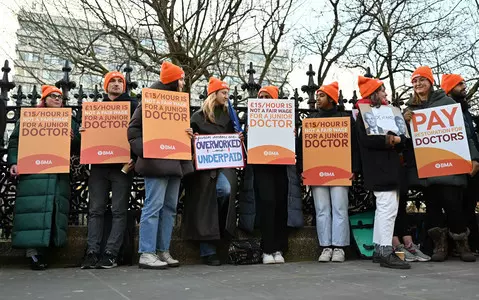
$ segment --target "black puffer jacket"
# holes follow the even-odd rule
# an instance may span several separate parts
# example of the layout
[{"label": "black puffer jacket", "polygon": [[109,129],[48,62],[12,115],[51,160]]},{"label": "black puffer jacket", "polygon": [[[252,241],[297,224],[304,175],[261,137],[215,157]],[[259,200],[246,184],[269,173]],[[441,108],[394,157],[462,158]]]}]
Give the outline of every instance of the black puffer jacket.
[{"label": "black puffer jacket", "polygon": [[[138,157],[135,164],[135,171],[144,176],[151,177],[174,176],[182,177],[187,174],[194,171],[192,161],[164,159],[159,159],[143,158],[143,137],[142,108],[141,103],[135,111],[130,121],[129,127],[127,132],[130,145],[133,152]],[[164,89],[166,90],[162,84],[158,82],[153,85],[152,88]],[[163,131],[168,129],[159,129]]]}]

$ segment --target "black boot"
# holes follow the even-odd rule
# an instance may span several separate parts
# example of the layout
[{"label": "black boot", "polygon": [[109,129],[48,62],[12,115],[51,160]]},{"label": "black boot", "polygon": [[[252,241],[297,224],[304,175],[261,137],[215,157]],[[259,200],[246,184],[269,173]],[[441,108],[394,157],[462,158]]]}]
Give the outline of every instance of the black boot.
[{"label": "black boot", "polygon": [[47,268],[47,264],[45,263],[44,258],[40,255],[34,255],[30,257],[30,266],[32,270],[44,270]]},{"label": "black boot", "polygon": [[435,227],[428,230],[428,234],[434,242],[434,246],[433,255],[431,256],[431,260],[437,262],[441,262],[447,259],[448,255],[448,243],[447,236],[448,228],[443,228]]},{"label": "black boot", "polygon": [[221,264],[221,263],[217,255],[215,254],[214,254],[207,256],[203,257],[203,263],[210,266],[220,266]]},{"label": "black boot", "polygon": [[462,261],[467,262],[475,262],[476,258],[469,248],[468,237],[470,232],[468,228],[466,228],[466,232],[461,233],[457,234],[450,232],[449,233],[452,239],[454,240],[456,248],[460,257]]}]

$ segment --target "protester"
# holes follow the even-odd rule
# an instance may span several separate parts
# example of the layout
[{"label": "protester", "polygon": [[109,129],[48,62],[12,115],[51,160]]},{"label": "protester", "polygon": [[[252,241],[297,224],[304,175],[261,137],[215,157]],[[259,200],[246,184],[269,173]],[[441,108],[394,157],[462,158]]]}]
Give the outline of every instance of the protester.
[{"label": "protester", "polygon": [[[304,222],[302,211],[302,203],[300,185],[299,179],[295,165],[263,165],[255,164],[246,166],[244,181],[245,185],[244,192],[240,201],[240,222],[241,228],[251,232],[256,224],[259,224],[262,237],[263,259],[263,264],[285,263],[283,255],[288,250],[288,240],[287,227],[302,227]],[[279,95],[279,91],[277,87],[273,86],[267,86],[260,89],[258,94],[258,98],[263,99],[278,99]]]},{"label": "protester", "polygon": [[[175,221],[177,204],[181,179],[185,175],[194,171],[191,161],[163,159],[151,159],[143,157],[143,131],[142,108],[140,104],[132,117],[128,130],[128,138],[133,152],[138,157],[135,166],[135,171],[144,176],[145,188],[145,199],[140,220],[139,241],[139,253],[141,254],[138,267],[148,269],[160,269],[179,266],[179,261],[173,258],[169,251],[172,232]],[[160,81],[153,84],[150,88],[169,91],[181,92],[185,83],[183,70],[179,67],[168,62],[163,62],[160,74]],[[186,128],[185,133],[192,137],[193,133],[191,128]]]},{"label": "protester", "polygon": [[[367,190],[372,190],[376,198],[376,207],[374,224],[373,241],[375,245],[375,249],[372,261],[379,262],[382,267],[405,269],[409,269],[410,265],[402,260],[395,254],[392,243],[394,224],[398,209],[398,193],[400,176],[400,160],[399,153],[403,148],[406,138],[404,135],[398,136],[392,132],[388,132],[384,135],[368,135],[363,121],[362,112],[358,114],[356,125],[357,126],[364,181],[364,185]],[[363,99],[359,100],[356,104],[367,104],[374,108],[378,108],[382,105],[387,105],[386,99],[387,95],[383,82],[379,80],[359,76],[358,81],[359,89]]]},{"label": "protester", "polygon": [[[127,168],[127,173],[122,172],[123,164],[92,164],[88,183],[89,199],[87,253],[81,267],[82,269],[99,268],[109,269],[117,266],[117,259],[118,253],[123,241],[123,237],[127,222],[127,212],[132,182],[132,172],[134,165],[132,156]],[[132,115],[137,106],[137,100],[126,92],[126,82],[122,73],[113,71],[106,74],[104,78],[104,89],[106,93],[103,98],[103,102],[120,101],[130,102],[131,112]],[[104,218],[110,191],[112,192],[111,206],[112,216],[112,222],[111,231],[106,244],[103,254],[100,254],[100,244],[103,236]],[[81,132],[86,130],[81,127]]]},{"label": "protester", "polygon": [[[467,238],[469,234],[466,224],[463,207],[464,191],[463,191],[467,184],[467,178],[465,174],[425,178],[421,183],[424,187],[423,193],[426,201],[426,221],[428,230],[428,234],[434,242],[434,248],[432,258],[433,261],[444,261],[448,255],[448,231],[450,237],[455,241],[456,247],[463,261],[471,262],[476,260],[469,247]],[[434,82],[432,71],[428,66],[421,66],[414,71],[411,78],[414,91],[414,97],[406,103],[407,108],[404,114],[406,122],[410,122],[414,110],[443,106],[457,103],[453,99],[449,98],[443,90],[434,90],[433,86]],[[472,159],[477,160],[479,156],[469,133],[467,135]],[[469,132],[468,125],[465,130]]]},{"label": "protester", "polygon": [[[69,174],[62,173],[60,174],[42,174],[20,175],[18,182],[14,210],[12,244],[13,248],[26,248],[26,255],[30,261],[31,270],[43,270],[48,267],[44,257],[50,246],[61,247],[67,243],[67,237],[71,191]],[[18,120],[10,137],[8,145],[8,156],[7,163],[10,167],[10,175],[19,176],[17,167],[20,123]],[[44,85],[42,91],[39,108],[59,108],[63,106],[62,92],[57,87]],[[71,141],[70,150],[72,154],[80,154],[80,145],[79,124],[73,117],[71,123]]]},{"label": "protester", "polygon": [[[348,196],[349,186],[311,186],[316,214],[316,227],[319,243],[322,248],[322,252],[318,260],[320,262],[343,262],[345,259],[345,253],[343,249],[350,245],[350,234],[348,210],[348,205],[349,201]],[[350,118],[351,125],[350,129],[352,164],[352,168],[351,181],[360,171],[360,159],[357,147],[357,136],[354,121],[351,115],[338,111],[339,90],[337,81],[330,84],[321,86],[316,92],[316,105],[319,110],[308,115],[308,118],[322,118],[345,117]],[[299,134],[297,150],[298,156],[297,162],[298,170],[302,170],[302,138]]]},{"label": "protester", "polygon": [[[185,178],[185,194],[183,222],[183,238],[190,240],[200,241],[200,254],[205,265],[218,266],[221,262],[217,254],[217,245],[222,237],[227,238],[235,235],[236,215],[235,200],[237,189],[237,178],[235,169],[214,169],[210,170],[198,170]],[[226,83],[211,76],[208,86],[208,96],[202,105],[200,110],[194,113],[191,118],[191,126],[195,134],[226,134],[235,133],[233,123],[227,111],[227,102],[230,89]]]},{"label": "protester", "polygon": [[[469,110],[470,107],[467,101],[467,88],[465,80],[461,75],[455,74],[446,74],[442,76],[441,87],[447,95],[461,105],[464,118],[465,125],[468,130],[468,135],[473,142],[473,144],[470,143],[470,147],[474,146],[478,151],[479,147],[479,143],[472,116]],[[466,224],[470,231],[469,240],[469,245],[472,252],[477,253],[479,250],[479,230],[476,215],[476,209],[479,192],[479,176],[476,171],[479,164],[473,159],[473,167],[475,168],[468,178],[467,188],[464,194],[464,210],[465,218],[467,219]]]}]

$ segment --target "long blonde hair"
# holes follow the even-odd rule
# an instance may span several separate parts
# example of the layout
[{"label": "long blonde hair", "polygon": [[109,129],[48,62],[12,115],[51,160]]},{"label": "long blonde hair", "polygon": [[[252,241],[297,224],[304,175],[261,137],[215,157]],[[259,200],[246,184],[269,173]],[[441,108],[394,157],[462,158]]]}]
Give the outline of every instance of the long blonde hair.
[{"label": "long blonde hair", "polygon": [[[203,103],[201,108],[205,116],[205,119],[215,124],[215,116],[214,112],[216,104],[216,92],[214,92],[207,97]],[[222,109],[226,112],[227,108],[225,104]]]},{"label": "long blonde hair", "polygon": [[[423,102],[420,98],[418,94],[415,92],[414,91],[413,100],[413,105],[419,105]],[[431,96],[434,91],[434,88],[432,84],[429,90],[428,96],[426,101],[430,99]]]}]

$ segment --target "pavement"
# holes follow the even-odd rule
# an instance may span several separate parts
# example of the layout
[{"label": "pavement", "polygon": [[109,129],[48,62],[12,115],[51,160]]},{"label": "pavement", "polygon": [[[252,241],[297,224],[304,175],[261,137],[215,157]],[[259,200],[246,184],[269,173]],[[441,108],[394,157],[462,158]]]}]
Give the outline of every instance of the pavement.
[{"label": "pavement", "polygon": [[114,300],[145,299],[211,299],[325,299],[329,300],[342,299],[394,300],[417,299],[479,299],[479,263],[465,263],[455,260],[439,263],[413,263],[412,270],[394,270],[382,268],[370,261],[354,260],[340,264],[309,262],[287,263],[283,265],[257,265],[239,266],[225,265],[218,267],[212,267],[200,265],[189,265],[167,270],[140,270],[138,266],[124,267],[108,270],[81,270],[77,268],[55,268],[40,272],[14,266],[0,269],[0,299],[46,299],[50,300],[63,299]]}]

